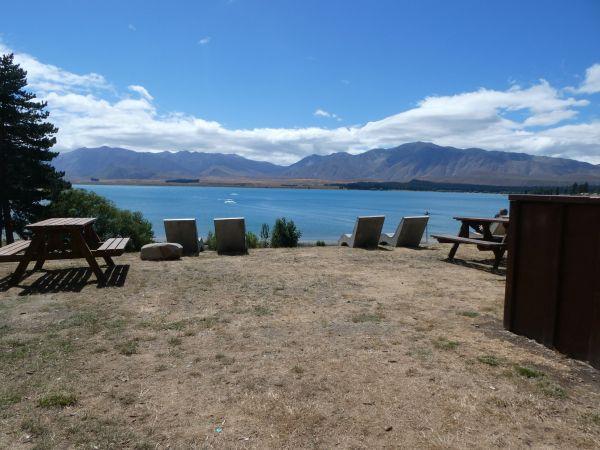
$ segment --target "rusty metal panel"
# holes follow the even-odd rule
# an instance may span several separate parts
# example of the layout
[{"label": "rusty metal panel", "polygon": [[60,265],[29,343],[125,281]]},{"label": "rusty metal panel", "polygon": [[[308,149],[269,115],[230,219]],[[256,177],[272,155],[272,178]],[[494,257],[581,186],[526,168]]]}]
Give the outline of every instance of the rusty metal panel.
[{"label": "rusty metal panel", "polygon": [[595,367],[600,367],[600,198],[556,196],[519,196],[510,196],[511,206],[510,236],[506,291],[504,324],[508,330],[531,338],[575,358],[590,361]]}]

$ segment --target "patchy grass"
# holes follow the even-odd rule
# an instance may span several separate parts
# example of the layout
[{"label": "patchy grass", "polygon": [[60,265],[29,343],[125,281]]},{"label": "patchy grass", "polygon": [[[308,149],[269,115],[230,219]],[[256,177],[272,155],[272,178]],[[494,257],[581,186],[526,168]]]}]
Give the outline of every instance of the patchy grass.
[{"label": "patchy grass", "polygon": [[74,327],[79,327],[84,328],[93,333],[99,332],[100,326],[100,318],[98,313],[94,311],[87,311],[83,312],[79,312],[74,314],[57,325],[57,328],[62,329],[66,329]]},{"label": "patchy grass", "polygon": [[121,354],[126,356],[130,356],[138,353],[139,344],[137,339],[130,339],[123,342],[119,343],[115,346],[116,350]]},{"label": "patchy grass", "polygon": [[479,315],[479,313],[475,311],[470,310],[467,310],[463,311],[459,311],[457,314],[461,316],[472,318],[478,317]]},{"label": "patchy grass", "polygon": [[37,403],[39,407],[46,408],[62,408],[75,405],[77,402],[77,395],[70,393],[59,392],[61,393],[55,393],[47,394],[40,398]]},{"label": "patchy grass", "polygon": [[[38,418],[33,418],[29,417],[31,418],[26,418],[21,421],[20,426],[21,430],[34,436],[35,437],[43,437],[48,436],[50,432],[47,426],[42,423]],[[40,448],[45,448],[44,444],[37,447]]]},{"label": "patchy grass", "polygon": [[367,322],[375,323],[379,323],[384,317],[384,315],[380,313],[361,313],[353,316],[352,315],[351,321],[354,323],[369,323]]},{"label": "patchy grass", "polygon": [[589,426],[600,427],[600,411],[598,412],[588,412],[584,413],[580,416],[580,420],[584,425]]},{"label": "patchy grass", "polygon": [[567,392],[559,385],[553,382],[546,379],[541,379],[537,384],[537,386],[542,393],[550,397],[558,399],[563,399],[567,397]]},{"label": "patchy grass", "polygon": [[514,368],[516,373],[521,376],[529,379],[536,378],[540,378],[544,376],[544,373],[533,368],[519,365],[515,365]]},{"label": "patchy grass", "polygon": [[496,356],[492,355],[483,355],[477,357],[477,360],[482,363],[491,366],[499,366],[501,363],[499,359]]},{"label": "patchy grass", "polygon": [[226,356],[225,354],[219,353],[215,355],[215,359],[219,362],[224,365],[230,365],[234,363],[235,361],[236,360],[232,357]]},{"label": "patchy grass", "polygon": [[0,393],[0,409],[3,409],[9,406],[20,402],[22,398],[21,394],[17,392],[11,391],[7,391]]},{"label": "patchy grass", "polygon": [[[211,251],[175,262],[140,261],[139,254],[124,254],[117,262],[131,265],[124,285],[99,289],[91,281],[78,292],[55,290],[23,296],[24,288],[49,273],[31,273],[19,286],[0,290],[0,448],[262,448],[429,448],[448,447],[517,448],[521,447],[592,448],[600,441],[600,412],[597,401],[600,389],[589,368],[502,331],[503,276],[443,261],[449,248],[433,246],[425,251],[401,249],[373,252],[329,246],[254,250],[242,257],[220,257]],[[547,374],[531,378],[518,374],[514,362]],[[84,261],[47,261],[48,269],[84,265]],[[465,259],[483,258],[481,253],[466,246],[459,255]],[[0,264],[0,279],[8,276],[16,264]],[[480,312],[478,320],[463,312]]]},{"label": "patchy grass", "polygon": [[272,310],[269,308],[265,306],[259,305],[261,306],[255,306],[253,309],[253,314],[257,316],[268,316],[273,314]]},{"label": "patchy grass", "polygon": [[182,345],[183,340],[179,337],[170,337],[167,342],[168,342],[169,345],[174,346],[178,346]]},{"label": "patchy grass", "polygon": [[427,361],[431,359],[432,359],[433,355],[431,348],[422,346],[414,346],[409,350],[407,354],[412,357],[419,360],[423,361]]},{"label": "patchy grass", "polygon": [[459,345],[459,342],[447,339],[448,338],[443,337],[439,337],[438,339],[432,341],[433,345],[438,349],[445,350],[452,350],[456,349]]}]

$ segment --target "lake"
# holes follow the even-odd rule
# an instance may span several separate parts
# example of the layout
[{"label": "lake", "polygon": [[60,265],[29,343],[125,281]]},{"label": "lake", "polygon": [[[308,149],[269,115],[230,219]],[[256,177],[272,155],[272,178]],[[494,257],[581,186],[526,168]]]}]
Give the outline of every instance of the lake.
[{"label": "lake", "polygon": [[507,195],[491,194],[401,191],[376,191],[262,188],[162,186],[100,185],[77,185],[76,187],[90,190],[110,199],[120,208],[140,211],[151,222],[157,239],[164,239],[163,218],[196,218],[200,235],[204,236],[213,228],[212,221],[214,217],[245,217],[247,229],[258,234],[262,223],[272,225],[277,217],[286,217],[292,219],[301,231],[303,241],[325,240],[329,242],[337,240],[342,233],[351,233],[357,215],[385,215],[384,232],[394,232],[402,216],[430,214],[428,233],[456,233],[460,225],[451,218],[456,215],[473,216],[492,216],[502,208],[508,208]]}]

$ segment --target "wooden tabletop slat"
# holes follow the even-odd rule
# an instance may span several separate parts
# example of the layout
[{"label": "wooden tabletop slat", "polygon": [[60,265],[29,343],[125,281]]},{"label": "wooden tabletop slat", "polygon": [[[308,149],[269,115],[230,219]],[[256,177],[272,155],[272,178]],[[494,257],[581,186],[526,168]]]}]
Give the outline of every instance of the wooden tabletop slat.
[{"label": "wooden tabletop slat", "polygon": [[458,221],[467,222],[491,223],[509,223],[510,219],[505,217],[492,218],[488,217],[484,218],[472,217],[467,217],[457,216],[453,218]]},{"label": "wooden tabletop slat", "polygon": [[27,228],[33,229],[48,228],[57,228],[64,227],[62,228],[75,227],[82,227],[90,224],[96,221],[96,218],[91,218],[55,218],[47,219],[42,221],[27,225]]}]

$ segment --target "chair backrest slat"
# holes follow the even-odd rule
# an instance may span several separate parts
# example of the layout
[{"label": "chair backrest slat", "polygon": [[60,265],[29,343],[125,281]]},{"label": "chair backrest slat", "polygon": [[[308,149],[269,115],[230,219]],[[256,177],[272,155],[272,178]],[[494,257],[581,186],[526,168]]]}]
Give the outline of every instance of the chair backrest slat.
[{"label": "chair backrest slat", "polygon": [[379,244],[379,240],[383,226],[385,216],[359,216],[356,221],[350,245],[350,247],[369,248],[377,248]]}]

